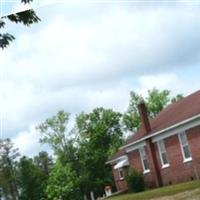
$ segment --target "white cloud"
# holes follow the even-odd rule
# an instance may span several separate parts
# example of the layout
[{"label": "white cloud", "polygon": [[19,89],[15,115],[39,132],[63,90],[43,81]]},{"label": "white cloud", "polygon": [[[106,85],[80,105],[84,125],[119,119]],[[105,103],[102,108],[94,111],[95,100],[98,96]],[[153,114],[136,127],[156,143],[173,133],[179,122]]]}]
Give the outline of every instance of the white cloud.
[{"label": "white cloud", "polygon": [[167,89],[173,91],[174,94],[180,93],[182,89],[183,86],[180,79],[177,76],[177,75],[170,73],[172,74],[165,74],[151,75],[141,76],[139,79],[139,83],[140,85],[137,90],[139,93],[145,96],[147,95],[148,88],[149,89],[156,88],[162,90]]},{"label": "white cloud", "polygon": [[[73,85],[88,84],[117,79],[130,75],[136,76],[154,72],[167,72],[177,67],[182,68],[186,65],[199,61],[199,48],[200,26],[195,23],[200,17],[196,10],[184,10],[162,8],[155,10],[150,9],[129,11],[121,7],[114,7],[111,11],[102,16],[95,21],[88,19],[78,21],[74,21],[71,15],[61,13],[56,15],[46,24],[48,17],[44,16],[40,26],[40,30],[20,35],[17,38],[14,49],[19,49],[18,52],[11,56],[11,60],[16,59],[14,71],[11,75],[12,79],[34,82],[38,87],[59,88]],[[14,70],[10,63],[7,69]],[[188,31],[195,27],[195,31]]]},{"label": "white cloud", "polygon": [[125,84],[119,83],[118,87],[113,85],[105,87],[96,86],[92,87],[69,87],[57,90],[36,90],[30,86],[27,85],[23,87],[16,84],[16,85],[7,84],[7,87],[4,87],[4,101],[0,100],[1,103],[4,120],[3,126],[6,137],[6,135],[10,136],[16,133],[16,131],[22,130],[26,128],[28,124],[39,123],[47,117],[54,115],[59,110],[63,109],[68,112],[72,113],[72,115],[77,114],[82,111],[89,111],[93,109],[98,106],[99,107],[103,106],[108,108],[112,108],[119,111],[123,111],[128,101],[129,95],[129,91],[131,87]]},{"label": "white cloud", "polygon": [[[179,75],[175,73],[191,68],[193,63],[199,64],[200,40],[200,27],[199,22],[200,16],[198,8],[159,7],[139,7],[112,5],[74,6],[67,6],[63,4],[55,4],[51,7],[46,7],[37,11],[43,21],[29,29],[16,25],[12,30],[17,27],[16,41],[6,50],[0,54],[1,66],[1,73],[3,85],[0,89],[1,96],[0,103],[4,118],[4,128],[5,136],[15,137],[15,142],[21,147],[23,152],[30,153],[38,147],[33,125],[54,114],[61,109],[70,112],[74,115],[82,111],[89,111],[97,106],[109,107],[123,112],[128,104],[130,90],[134,90],[146,95],[146,90],[155,87],[162,89],[170,89],[175,93],[190,92],[200,86],[191,76],[186,78],[185,74]],[[185,86],[185,80],[192,82],[193,86]],[[33,146],[29,143],[33,137]],[[191,75],[197,75],[199,71],[197,71]]]},{"label": "white cloud", "polygon": [[[13,139],[13,143],[14,143],[16,148],[19,148],[21,155],[27,155],[32,157],[36,155],[39,151],[46,150],[47,148],[48,147],[41,146],[39,143],[39,135],[37,131],[35,130],[34,126],[31,126],[28,131],[19,132]],[[47,152],[51,153],[53,152],[49,151]]]}]

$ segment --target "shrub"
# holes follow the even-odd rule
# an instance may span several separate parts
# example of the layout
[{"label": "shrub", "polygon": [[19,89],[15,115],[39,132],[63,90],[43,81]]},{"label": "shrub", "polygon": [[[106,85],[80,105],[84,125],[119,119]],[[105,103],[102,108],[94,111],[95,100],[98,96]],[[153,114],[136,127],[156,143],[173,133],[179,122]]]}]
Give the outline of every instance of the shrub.
[{"label": "shrub", "polygon": [[128,170],[126,173],[125,179],[126,179],[128,186],[129,190],[132,192],[140,192],[145,190],[145,183],[144,179],[143,174],[137,171],[133,170]]}]

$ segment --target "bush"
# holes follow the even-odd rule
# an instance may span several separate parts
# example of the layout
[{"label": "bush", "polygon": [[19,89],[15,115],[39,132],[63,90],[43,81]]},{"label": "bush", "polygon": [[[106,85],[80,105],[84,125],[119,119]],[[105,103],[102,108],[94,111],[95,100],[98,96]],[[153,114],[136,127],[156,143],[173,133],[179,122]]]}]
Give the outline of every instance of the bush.
[{"label": "bush", "polygon": [[143,174],[137,171],[133,170],[128,170],[125,177],[126,181],[127,181],[128,187],[131,192],[140,192],[145,190],[145,183],[144,179]]}]

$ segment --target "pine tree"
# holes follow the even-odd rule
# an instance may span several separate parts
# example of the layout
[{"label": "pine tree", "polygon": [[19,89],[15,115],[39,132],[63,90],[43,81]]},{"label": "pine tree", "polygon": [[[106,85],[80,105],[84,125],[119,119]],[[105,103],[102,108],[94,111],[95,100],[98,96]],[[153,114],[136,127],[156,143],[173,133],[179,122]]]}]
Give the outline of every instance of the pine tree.
[{"label": "pine tree", "polygon": [[2,188],[1,189],[1,193],[8,199],[10,198],[14,200],[18,200],[19,194],[18,195],[17,178],[17,169],[16,171],[17,165],[16,158],[19,156],[18,149],[17,149],[13,147],[13,143],[9,140],[11,139],[7,139],[3,140],[0,140],[0,184]]}]

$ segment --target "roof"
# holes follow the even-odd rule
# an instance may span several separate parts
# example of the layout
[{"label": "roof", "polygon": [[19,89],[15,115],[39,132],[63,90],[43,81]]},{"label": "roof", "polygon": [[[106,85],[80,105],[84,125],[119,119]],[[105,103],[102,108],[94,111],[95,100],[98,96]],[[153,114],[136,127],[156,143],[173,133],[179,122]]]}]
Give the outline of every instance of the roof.
[{"label": "roof", "polygon": [[126,154],[125,149],[118,149],[118,151],[112,156],[110,158],[107,162],[112,161]]},{"label": "roof", "polygon": [[[169,105],[156,115],[154,119],[150,119],[151,130],[152,131],[146,134],[143,127],[142,127],[134,134],[126,140],[125,145],[135,142],[140,139],[141,139],[145,136],[149,135],[167,128],[176,124],[200,114],[200,90],[198,90],[198,91],[188,96],[187,96],[180,100],[176,102]],[[122,153],[120,149],[112,158],[113,159],[117,159],[115,158],[120,157],[118,155],[122,156]],[[125,150],[124,153],[125,155]]]}]

